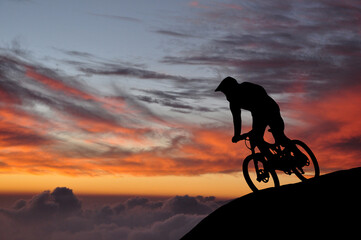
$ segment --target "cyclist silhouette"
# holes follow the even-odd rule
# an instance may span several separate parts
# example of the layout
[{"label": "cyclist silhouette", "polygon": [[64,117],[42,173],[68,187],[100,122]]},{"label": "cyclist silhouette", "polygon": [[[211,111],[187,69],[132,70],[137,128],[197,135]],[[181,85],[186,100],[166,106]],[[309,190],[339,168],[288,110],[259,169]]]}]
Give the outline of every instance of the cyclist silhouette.
[{"label": "cyclist silhouette", "polygon": [[[251,131],[255,144],[266,157],[268,159],[272,161],[272,155],[266,143],[263,138],[266,127],[269,126],[276,142],[284,146],[290,146],[291,141],[284,133],[285,125],[280,113],[280,109],[277,103],[270,97],[262,86],[248,82],[244,82],[240,84],[232,77],[224,78],[215,91],[220,91],[224,93],[230,104],[230,109],[233,117],[234,129],[234,135],[231,142],[235,143],[243,139],[246,134],[241,134],[241,127],[242,123],[241,114],[241,108],[251,112],[253,120],[252,131]],[[294,147],[295,153],[296,155],[303,154]]]}]

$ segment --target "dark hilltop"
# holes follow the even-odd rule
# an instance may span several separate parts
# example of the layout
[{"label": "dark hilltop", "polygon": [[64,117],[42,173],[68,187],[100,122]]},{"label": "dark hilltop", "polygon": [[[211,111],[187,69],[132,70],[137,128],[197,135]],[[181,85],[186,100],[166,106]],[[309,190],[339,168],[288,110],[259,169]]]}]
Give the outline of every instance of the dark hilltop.
[{"label": "dark hilltop", "polygon": [[310,238],[321,237],[319,238],[342,236],[344,240],[346,236],[359,238],[361,227],[361,167],[348,170],[339,171],[323,175],[316,179],[312,179],[307,181],[264,190],[246,195],[230,202],[217,209],[203,220],[180,240],[220,239],[224,240],[229,239],[245,239],[249,238],[260,239],[264,237],[272,237],[284,239],[303,238]]}]

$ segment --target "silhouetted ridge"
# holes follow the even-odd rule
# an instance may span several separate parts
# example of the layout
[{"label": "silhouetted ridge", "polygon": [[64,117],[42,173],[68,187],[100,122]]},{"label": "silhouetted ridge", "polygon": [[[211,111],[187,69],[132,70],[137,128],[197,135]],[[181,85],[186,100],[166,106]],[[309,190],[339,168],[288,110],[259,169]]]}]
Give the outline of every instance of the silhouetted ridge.
[{"label": "silhouetted ridge", "polygon": [[272,188],[249,194],[234,200],[216,210],[204,219],[180,240],[201,239],[247,239],[251,238],[258,239],[262,237],[293,238],[313,238],[317,236],[324,238],[326,236],[336,236],[333,234],[342,234],[342,236],[356,236],[359,238],[361,210],[361,168],[355,168],[353,169],[340,171],[324,175],[316,179],[312,179],[305,182],[287,185],[277,188]]}]

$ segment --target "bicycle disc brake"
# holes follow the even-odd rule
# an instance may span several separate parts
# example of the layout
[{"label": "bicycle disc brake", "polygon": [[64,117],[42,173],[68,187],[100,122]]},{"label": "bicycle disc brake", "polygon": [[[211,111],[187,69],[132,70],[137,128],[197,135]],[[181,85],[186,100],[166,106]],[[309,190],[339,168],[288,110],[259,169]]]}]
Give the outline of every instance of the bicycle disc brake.
[{"label": "bicycle disc brake", "polygon": [[309,166],[310,164],[310,160],[308,158],[305,166]]},{"label": "bicycle disc brake", "polygon": [[267,183],[269,180],[269,176],[268,172],[265,172],[264,169],[259,169],[258,174],[257,181],[259,182],[263,181],[261,182]]}]

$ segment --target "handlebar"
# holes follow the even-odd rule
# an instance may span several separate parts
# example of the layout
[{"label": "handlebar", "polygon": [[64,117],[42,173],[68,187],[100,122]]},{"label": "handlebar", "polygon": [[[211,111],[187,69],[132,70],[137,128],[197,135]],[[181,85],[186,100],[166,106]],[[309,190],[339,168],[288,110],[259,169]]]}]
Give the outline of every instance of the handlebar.
[{"label": "handlebar", "polygon": [[240,140],[249,140],[250,136],[252,132],[252,131],[247,132],[249,133],[245,133],[240,136]]}]

